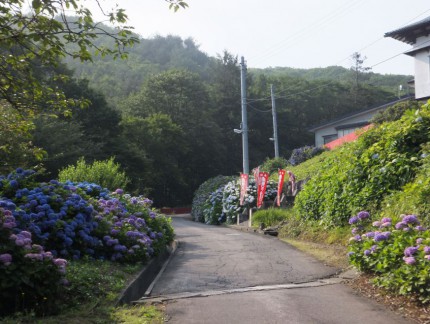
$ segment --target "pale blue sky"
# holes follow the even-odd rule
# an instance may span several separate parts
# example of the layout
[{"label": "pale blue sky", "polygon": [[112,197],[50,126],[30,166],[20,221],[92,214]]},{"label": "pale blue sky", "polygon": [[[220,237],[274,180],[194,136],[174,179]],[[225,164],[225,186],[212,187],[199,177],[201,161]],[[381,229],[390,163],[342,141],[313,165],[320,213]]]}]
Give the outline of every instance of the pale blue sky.
[{"label": "pale blue sky", "polygon": [[[410,48],[410,46],[393,39],[382,37],[385,33],[430,16],[430,0],[293,0],[187,0],[189,8],[173,13],[164,0],[124,0],[118,1],[100,0],[108,9],[116,2],[125,9],[136,32],[146,38],[156,35],[177,35],[183,38],[192,37],[203,51],[212,56],[227,50],[235,55],[244,56],[249,67],[287,66],[297,68],[325,67],[332,65],[351,66],[350,56],[357,51],[367,57],[365,66],[373,66],[372,72],[387,74],[413,74],[413,60],[409,56],[401,55],[386,62],[382,62]],[[86,0],[87,5],[92,1]]]}]

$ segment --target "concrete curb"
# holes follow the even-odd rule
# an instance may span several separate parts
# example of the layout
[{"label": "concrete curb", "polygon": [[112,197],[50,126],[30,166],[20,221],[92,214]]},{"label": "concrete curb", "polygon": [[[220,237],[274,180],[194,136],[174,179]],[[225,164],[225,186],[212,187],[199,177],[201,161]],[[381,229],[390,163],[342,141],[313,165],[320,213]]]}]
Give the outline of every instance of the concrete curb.
[{"label": "concrete curb", "polygon": [[124,290],[121,294],[116,303],[116,305],[129,304],[143,297],[149,295],[151,290],[159,276],[164,270],[171,258],[174,254],[176,250],[178,245],[178,241],[174,240],[165,250],[165,251],[149,262],[139,273]]}]

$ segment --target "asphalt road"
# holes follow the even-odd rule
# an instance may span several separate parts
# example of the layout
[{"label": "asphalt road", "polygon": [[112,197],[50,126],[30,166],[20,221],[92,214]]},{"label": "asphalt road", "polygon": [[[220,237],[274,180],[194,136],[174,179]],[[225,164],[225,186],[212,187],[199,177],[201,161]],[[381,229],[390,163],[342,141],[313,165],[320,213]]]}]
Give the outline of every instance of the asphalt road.
[{"label": "asphalt road", "polygon": [[166,301],[166,313],[170,323],[217,323],[370,323],[410,323],[405,319],[362,297],[355,295],[351,289],[344,285],[338,277],[339,269],[329,267],[275,238],[235,230],[223,227],[212,226],[196,223],[181,217],[174,217],[173,221],[179,246],[165,270],[154,285],[149,301]]}]

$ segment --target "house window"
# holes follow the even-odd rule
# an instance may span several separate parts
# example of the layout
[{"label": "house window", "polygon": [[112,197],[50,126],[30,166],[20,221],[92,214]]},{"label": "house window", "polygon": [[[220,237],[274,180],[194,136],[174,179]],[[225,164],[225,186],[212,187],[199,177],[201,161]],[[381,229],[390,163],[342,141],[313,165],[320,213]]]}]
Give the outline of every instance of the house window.
[{"label": "house window", "polygon": [[354,132],[357,128],[352,128],[348,129],[343,129],[338,131],[338,137],[342,137],[349,134]]},{"label": "house window", "polygon": [[323,136],[324,145],[332,141],[337,139],[338,137],[338,135],[336,134],[333,134],[329,135]]}]

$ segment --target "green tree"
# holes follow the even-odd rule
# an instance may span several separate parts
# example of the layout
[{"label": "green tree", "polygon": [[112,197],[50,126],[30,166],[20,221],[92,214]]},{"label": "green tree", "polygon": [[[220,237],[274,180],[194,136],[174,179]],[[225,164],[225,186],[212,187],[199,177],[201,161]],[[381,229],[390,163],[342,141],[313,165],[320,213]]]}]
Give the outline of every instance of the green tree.
[{"label": "green tree", "polygon": [[[192,190],[196,189],[204,180],[215,174],[224,166],[222,162],[227,154],[221,135],[221,130],[214,121],[214,113],[207,89],[199,75],[184,70],[170,70],[154,76],[145,82],[140,92],[128,98],[123,105],[124,116],[133,116],[147,118],[160,113],[169,116],[174,124],[180,126],[184,133],[184,137],[188,144],[190,149],[184,157],[188,167],[182,170]],[[190,192],[188,201],[191,201],[192,192]]]},{"label": "green tree", "polygon": [[[0,18],[0,95],[9,102],[17,109],[23,110],[32,108],[43,103],[43,107],[63,109],[67,108],[67,104],[75,105],[75,100],[68,100],[64,94],[53,87],[47,85],[34,74],[40,66],[57,66],[59,57],[69,55],[82,61],[91,60],[94,54],[120,56],[125,56],[124,48],[134,43],[137,39],[132,36],[130,27],[126,26],[127,17],[123,9],[116,9],[111,12],[103,12],[111,24],[116,26],[115,32],[110,32],[101,28],[99,24],[93,20],[91,11],[79,2],[74,0],[43,1],[33,0],[27,13],[27,2],[22,0],[7,0],[0,3],[0,10],[2,14]],[[101,34],[106,35],[115,40],[115,48],[108,48],[97,46],[94,41]],[[73,43],[78,45],[75,50],[69,52],[66,48],[66,43]],[[53,75],[54,78],[61,79],[63,75]],[[66,16],[74,15],[72,19]]]},{"label": "green tree", "polygon": [[184,203],[192,193],[189,180],[186,176],[190,174],[190,167],[187,158],[189,151],[189,144],[181,127],[173,122],[170,116],[160,113],[156,113],[145,118],[137,117],[126,117],[121,123],[121,147],[118,159],[122,164],[127,166],[127,173],[131,176],[133,189],[138,192],[145,191],[154,201],[158,206],[170,206]]}]

